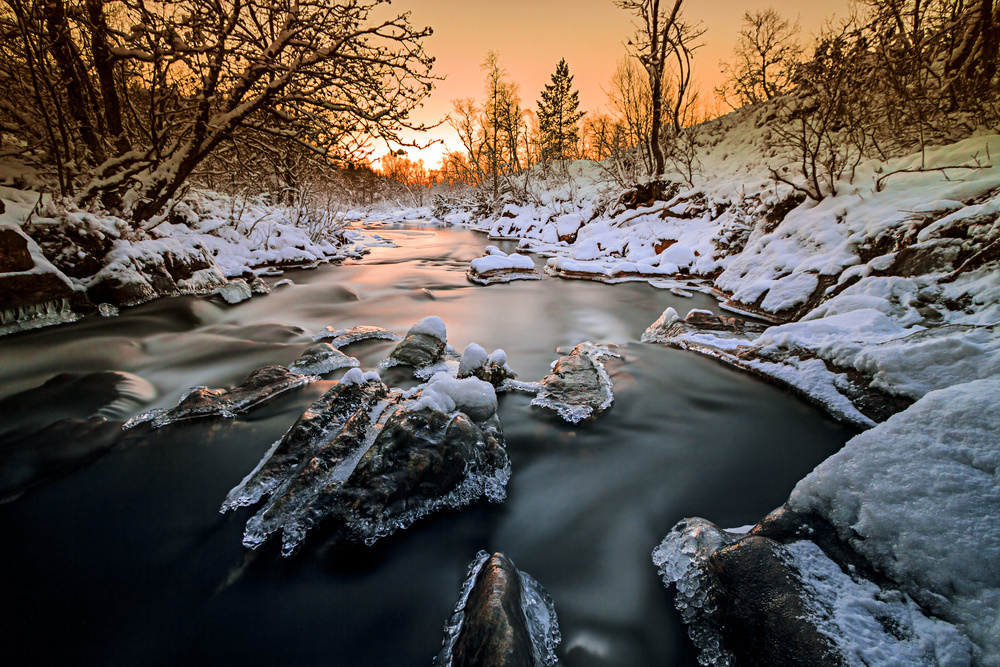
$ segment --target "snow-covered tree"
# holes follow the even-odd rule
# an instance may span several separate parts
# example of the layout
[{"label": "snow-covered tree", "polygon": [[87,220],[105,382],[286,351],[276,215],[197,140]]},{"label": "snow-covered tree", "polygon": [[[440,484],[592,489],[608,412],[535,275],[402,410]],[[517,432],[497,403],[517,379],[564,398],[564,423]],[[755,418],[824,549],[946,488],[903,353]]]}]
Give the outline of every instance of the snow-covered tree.
[{"label": "snow-covered tree", "polygon": [[64,0],[4,0],[0,15],[4,38],[0,51],[0,77],[8,90],[0,104],[0,123],[23,158],[58,172],[61,190],[84,205],[96,201],[141,223],[157,215],[203,161],[247,130],[270,139],[261,145],[293,142],[327,160],[354,160],[365,157],[369,138],[398,142],[400,129],[412,127],[408,114],[429,94],[434,82],[422,42],[432,31],[412,27],[408,14],[394,15],[384,11],[390,0],[185,0],[174,2],[85,0],[71,5]]},{"label": "snow-covered tree", "polygon": [[551,77],[551,83],[545,85],[538,103],[538,120],[540,135],[542,160],[562,160],[573,156],[579,141],[579,122],[585,112],[578,111],[579,103],[579,93],[572,88],[573,77],[570,73],[565,59],[561,59]]}]

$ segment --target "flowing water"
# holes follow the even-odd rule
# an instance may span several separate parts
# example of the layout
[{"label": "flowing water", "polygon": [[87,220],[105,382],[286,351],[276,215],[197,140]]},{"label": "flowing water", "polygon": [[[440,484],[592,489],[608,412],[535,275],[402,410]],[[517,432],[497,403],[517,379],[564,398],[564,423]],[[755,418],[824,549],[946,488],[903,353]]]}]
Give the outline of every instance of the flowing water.
[{"label": "flowing water", "polygon": [[[29,480],[0,504],[0,629],[4,665],[274,665],[429,666],[469,565],[478,550],[502,551],[546,588],[554,599],[564,639],[558,651],[561,665],[694,665],[694,654],[649,555],[676,520],[703,515],[727,528],[753,523],[784,501],[797,480],[843,444],[852,433],[786,392],[691,353],[638,343],[639,335],[666,307],[718,309],[709,297],[681,298],[641,283],[613,285],[554,279],[481,287],[468,284],[463,272],[489,241],[473,232],[410,225],[378,230],[400,247],[376,249],[362,260],[283,275],[296,283],[238,305],[196,297],[164,299],[124,311],[120,316],[0,338],[0,480]],[[611,364],[616,402],[594,422],[572,426],[530,406],[528,395],[502,395],[499,409],[513,470],[506,503],[482,503],[432,516],[372,547],[329,545],[323,534],[310,535],[301,553],[283,560],[274,544],[250,553],[241,546],[243,526],[256,507],[220,516],[219,504],[270,446],[343,370],[232,420],[212,419],[120,433],[117,423],[87,430],[42,427],[64,418],[101,413],[119,420],[149,407],[171,406],[190,386],[232,387],[258,366],[293,361],[325,325],[377,324],[401,332],[427,314],[444,318],[450,343],[460,351],[470,342],[504,350],[521,380],[541,379],[561,347],[585,341],[620,344],[621,361]],[[97,376],[71,376],[44,391],[32,390],[59,373],[85,374],[109,370],[131,372],[131,398],[106,407],[107,394]],[[368,341],[345,349],[369,370],[392,348],[389,341]],[[382,371],[390,386],[414,385],[404,368]]]}]

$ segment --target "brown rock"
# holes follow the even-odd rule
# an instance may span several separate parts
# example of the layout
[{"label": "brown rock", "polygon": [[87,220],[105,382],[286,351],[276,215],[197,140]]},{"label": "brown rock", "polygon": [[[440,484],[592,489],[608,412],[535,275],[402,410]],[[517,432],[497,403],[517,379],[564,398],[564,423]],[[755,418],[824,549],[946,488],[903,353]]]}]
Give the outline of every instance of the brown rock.
[{"label": "brown rock", "polygon": [[453,651],[453,667],[533,667],[534,663],[530,638],[521,605],[521,586],[519,573],[511,561],[502,554],[496,552],[482,567],[465,606],[465,620]]},{"label": "brown rock", "polygon": [[32,269],[35,265],[28,249],[28,241],[25,235],[13,229],[0,229],[0,273],[18,272]]}]

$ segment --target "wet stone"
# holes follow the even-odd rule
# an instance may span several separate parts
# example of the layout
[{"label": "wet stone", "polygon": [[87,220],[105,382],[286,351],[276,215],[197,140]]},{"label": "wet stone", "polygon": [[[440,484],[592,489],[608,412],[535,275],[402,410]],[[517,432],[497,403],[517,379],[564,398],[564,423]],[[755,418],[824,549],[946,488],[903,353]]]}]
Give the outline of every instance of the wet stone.
[{"label": "wet stone", "polygon": [[125,424],[124,428],[130,428],[149,421],[152,427],[156,428],[184,420],[213,416],[230,418],[290,390],[317,380],[316,376],[308,376],[295,373],[282,366],[268,366],[253,371],[242,384],[231,389],[212,389],[205,387],[197,387],[180,400],[177,406],[171,409],[156,409],[132,418]]}]

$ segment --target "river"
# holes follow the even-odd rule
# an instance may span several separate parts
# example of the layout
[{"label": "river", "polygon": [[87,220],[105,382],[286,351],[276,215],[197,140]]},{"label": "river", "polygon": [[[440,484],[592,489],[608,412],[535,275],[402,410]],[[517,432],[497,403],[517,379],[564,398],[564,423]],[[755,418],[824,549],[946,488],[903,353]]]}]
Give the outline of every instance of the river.
[{"label": "river", "polygon": [[[7,407],[0,421],[0,472],[9,478],[46,470],[44,479],[0,505],[0,629],[4,665],[245,665],[429,666],[438,648],[469,563],[480,549],[503,552],[545,587],[554,600],[564,639],[557,652],[564,666],[695,665],[695,654],[649,555],[675,522],[686,516],[707,516],[727,528],[754,523],[785,500],[796,482],[854,434],[787,392],[695,354],[637,342],[642,332],[666,307],[719,309],[710,297],[682,298],[642,283],[611,285],[551,278],[478,288],[465,281],[465,269],[488,242],[484,236],[460,229],[387,225],[376,231],[399,247],[379,247],[362,259],[283,275],[296,283],[235,306],[196,296],[163,299],[123,311],[119,318],[89,317],[79,323],[0,338],[0,398]],[[31,432],[64,417],[86,416],[103,397],[84,380],[44,394],[23,394],[59,373],[128,372],[146,381],[147,401],[118,408],[119,419],[150,406],[171,406],[189,386],[234,386],[257,366],[294,361],[324,325],[378,324],[401,333],[428,314],[444,318],[450,343],[460,351],[470,342],[505,350],[520,380],[541,379],[557,356],[555,348],[587,341],[618,344],[622,360],[611,364],[616,399],[609,411],[591,423],[573,426],[529,406],[530,395],[503,394],[499,409],[513,470],[504,504],[478,503],[425,519],[372,547],[326,547],[322,535],[311,535],[300,553],[284,560],[274,544],[250,553],[241,546],[243,526],[256,507],[219,515],[222,499],[331,381],[296,390],[236,420],[202,420],[121,435],[116,425],[83,433],[49,432],[19,440],[12,432]],[[371,370],[392,347],[388,341],[369,341],[344,349]],[[414,386],[404,368],[382,372],[389,385]]]}]

